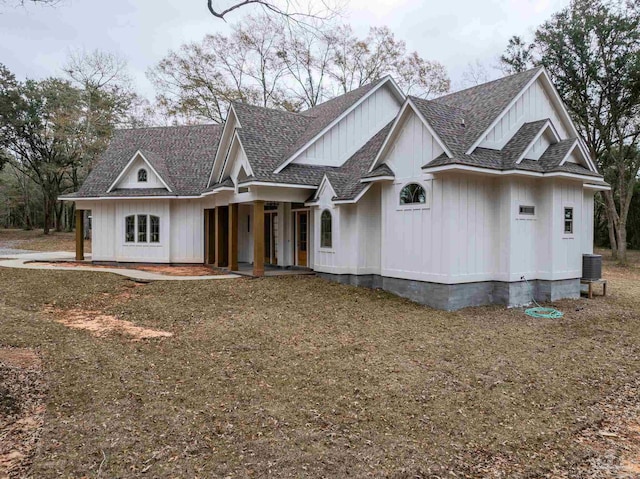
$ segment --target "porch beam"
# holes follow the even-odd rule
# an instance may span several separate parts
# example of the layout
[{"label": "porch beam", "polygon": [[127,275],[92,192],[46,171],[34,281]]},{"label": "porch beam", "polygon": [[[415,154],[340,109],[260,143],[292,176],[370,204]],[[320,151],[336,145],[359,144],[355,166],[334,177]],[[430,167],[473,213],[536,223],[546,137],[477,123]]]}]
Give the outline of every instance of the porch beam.
[{"label": "porch beam", "polygon": [[229,222],[228,226],[229,234],[229,257],[228,262],[230,271],[238,271],[238,220],[239,204],[229,204]]},{"label": "porch beam", "polygon": [[265,239],[264,234],[264,201],[260,200],[253,201],[253,239],[254,247],[253,270],[253,276],[259,277],[264,276]]},{"label": "porch beam", "polygon": [[75,227],[76,255],[75,259],[78,261],[84,260],[84,210],[76,209],[75,214]]}]

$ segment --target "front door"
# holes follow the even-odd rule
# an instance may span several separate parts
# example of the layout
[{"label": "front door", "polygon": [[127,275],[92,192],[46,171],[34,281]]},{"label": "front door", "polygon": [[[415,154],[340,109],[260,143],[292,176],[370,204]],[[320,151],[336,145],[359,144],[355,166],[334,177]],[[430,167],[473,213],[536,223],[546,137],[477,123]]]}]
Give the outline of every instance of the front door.
[{"label": "front door", "polygon": [[296,248],[297,266],[308,267],[308,259],[307,255],[308,247],[308,211],[298,211],[296,214]]}]

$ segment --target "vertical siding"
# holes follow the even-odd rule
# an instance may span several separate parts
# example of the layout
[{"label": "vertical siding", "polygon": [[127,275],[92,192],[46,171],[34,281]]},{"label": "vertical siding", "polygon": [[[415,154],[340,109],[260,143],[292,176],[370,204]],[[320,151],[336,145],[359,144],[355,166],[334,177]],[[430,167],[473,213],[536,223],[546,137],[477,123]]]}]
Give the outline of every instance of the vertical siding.
[{"label": "vertical siding", "polygon": [[582,227],[581,236],[582,234],[582,247],[581,254],[593,254],[594,234],[594,191],[590,190],[584,190],[583,195]]},{"label": "vertical siding", "polygon": [[323,136],[313,144],[294,161],[295,163],[337,166],[341,165],[376,133],[394,118],[400,109],[399,102],[387,87],[383,86],[352,111]]},{"label": "vertical siding", "polygon": [[204,208],[202,200],[190,199],[172,200],[170,206],[171,216],[170,261],[177,263],[202,263],[204,260]]},{"label": "vertical siding", "polygon": [[116,261],[115,246],[115,205],[116,203],[112,201],[94,201],[91,206],[92,236],[92,260],[97,261]]}]

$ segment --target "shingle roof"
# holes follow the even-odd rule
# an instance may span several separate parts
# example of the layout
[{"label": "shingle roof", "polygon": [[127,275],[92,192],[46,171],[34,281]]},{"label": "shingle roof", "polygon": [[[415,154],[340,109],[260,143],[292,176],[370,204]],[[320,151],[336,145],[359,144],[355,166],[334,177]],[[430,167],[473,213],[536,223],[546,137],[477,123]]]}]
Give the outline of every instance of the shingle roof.
[{"label": "shingle roof", "polygon": [[[218,125],[160,127],[116,130],[106,150],[75,196],[65,195],[69,197],[136,196],[178,195],[182,196],[199,195],[206,187],[222,128]],[[107,191],[127,164],[139,149],[171,188],[172,192],[161,189],[137,189]]]},{"label": "shingle roof", "polygon": [[[380,165],[373,172],[368,171],[391,127],[391,123],[383,128],[340,167],[321,166],[289,163],[278,174],[274,173],[286,160],[357,102],[387,79],[383,78],[303,112],[294,113],[237,103],[232,104],[241,126],[236,131],[254,174],[243,181],[273,182],[317,187],[326,175],[336,192],[336,199],[346,200],[354,198],[367,187],[360,179],[394,175],[387,165]],[[218,125],[187,126],[118,130],[100,160],[79,191],[66,197],[75,198],[105,196],[192,196],[234,184],[230,178],[206,188],[222,130]],[[424,167],[459,164],[502,170],[515,168],[532,171],[561,171],[601,177],[581,166],[574,164],[558,165],[576,139],[562,141],[549,147],[538,161],[524,160],[516,165],[525,149],[545,125],[546,119],[524,124],[501,151],[478,147],[467,156],[468,150],[540,70],[534,69],[431,100],[409,97],[453,156],[443,154]],[[107,190],[138,149],[173,191],[163,189]]]}]

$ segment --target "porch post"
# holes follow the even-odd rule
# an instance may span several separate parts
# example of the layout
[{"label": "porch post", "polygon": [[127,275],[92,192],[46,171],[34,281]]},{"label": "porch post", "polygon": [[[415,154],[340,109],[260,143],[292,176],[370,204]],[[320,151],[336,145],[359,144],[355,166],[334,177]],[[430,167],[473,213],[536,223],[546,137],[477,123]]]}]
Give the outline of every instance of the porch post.
[{"label": "porch post", "polygon": [[238,270],[238,215],[239,205],[236,203],[229,205],[229,220],[228,224],[229,232],[229,257],[228,262],[230,270],[234,271]]},{"label": "porch post", "polygon": [[264,201],[257,200],[253,202],[253,231],[254,253],[253,276],[262,277],[264,274],[265,240],[264,235]]},{"label": "porch post", "polygon": [[228,258],[227,244],[228,238],[227,230],[228,222],[227,214],[228,207],[222,206],[217,206],[215,210],[215,266],[220,267],[226,267]]},{"label": "porch post", "polygon": [[205,245],[204,264],[214,264],[215,262],[215,214],[214,216],[215,210],[213,209],[205,209],[204,212]]},{"label": "porch post", "polygon": [[80,261],[84,260],[84,210],[76,209],[75,214],[75,229],[76,251],[76,260]]}]

